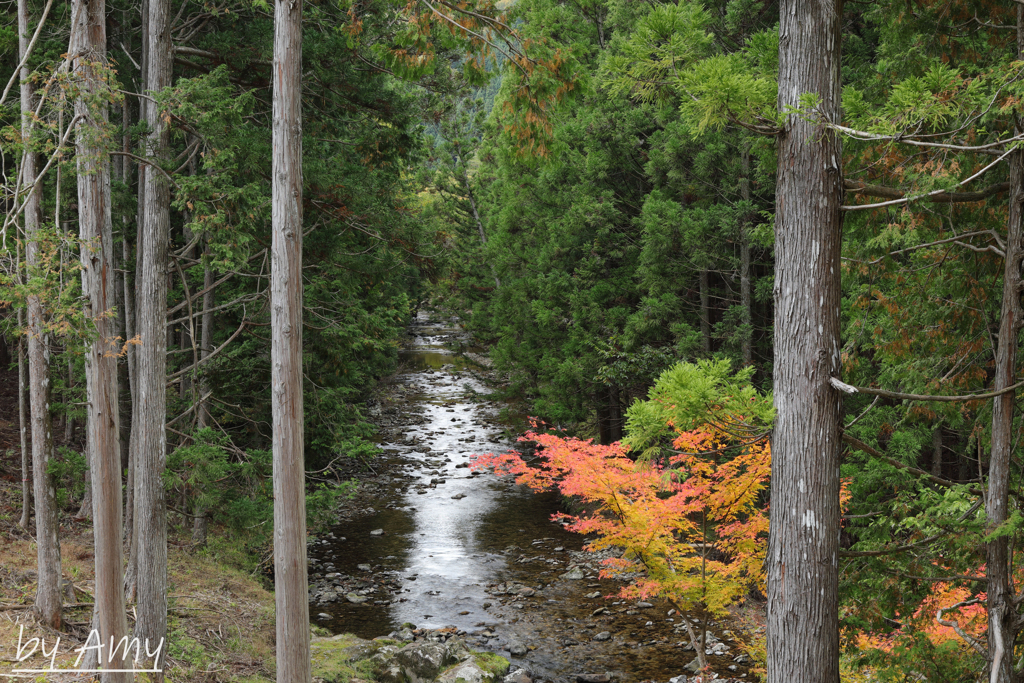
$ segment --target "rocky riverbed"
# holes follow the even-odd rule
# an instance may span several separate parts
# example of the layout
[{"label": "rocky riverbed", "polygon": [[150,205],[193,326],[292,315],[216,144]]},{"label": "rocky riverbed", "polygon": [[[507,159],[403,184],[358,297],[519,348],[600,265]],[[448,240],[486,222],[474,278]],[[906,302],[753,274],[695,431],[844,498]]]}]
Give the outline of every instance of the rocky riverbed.
[{"label": "rocky riverbed", "polygon": [[[422,314],[412,328],[409,348],[402,353],[406,368],[385,391],[374,409],[384,455],[369,464],[373,471],[360,472],[360,493],[339,512],[339,524],[326,536],[310,543],[310,610],[314,623],[334,633],[350,633],[366,639],[384,636],[402,642],[458,638],[468,648],[500,654],[511,660],[515,683],[580,681],[582,676],[622,683],[694,679],[696,659],[682,620],[696,617],[680,614],[664,601],[638,602],[615,598],[623,584],[597,577],[601,555],[582,551],[585,540],[550,520],[560,501],[552,494],[537,495],[489,473],[474,473],[468,466],[474,453],[507,451],[515,445],[499,420],[500,405],[489,399],[486,368],[448,350],[465,342],[453,320]],[[738,648],[729,626],[715,624],[705,650],[716,679],[750,681],[749,658]]]}]

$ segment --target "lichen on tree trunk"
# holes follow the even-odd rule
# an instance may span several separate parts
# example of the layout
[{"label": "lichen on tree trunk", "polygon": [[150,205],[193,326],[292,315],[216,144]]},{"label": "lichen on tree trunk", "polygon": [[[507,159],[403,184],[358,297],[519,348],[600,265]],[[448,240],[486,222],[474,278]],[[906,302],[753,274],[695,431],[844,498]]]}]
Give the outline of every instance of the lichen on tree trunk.
[{"label": "lichen on tree trunk", "polygon": [[826,119],[820,122],[810,116],[790,114],[778,139],[776,237],[774,397],[777,415],[772,438],[770,539],[766,559],[768,573],[767,668],[769,683],[835,683],[839,682],[838,583],[840,396],[828,381],[840,374],[840,269],[842,182],[842,151],[838,135],[821,124],[840,121],[840,3],[815,0],[785,0],[780,4],[779,111],[798,106],[804,94],[815,94],[819,101],[814,115]]}]

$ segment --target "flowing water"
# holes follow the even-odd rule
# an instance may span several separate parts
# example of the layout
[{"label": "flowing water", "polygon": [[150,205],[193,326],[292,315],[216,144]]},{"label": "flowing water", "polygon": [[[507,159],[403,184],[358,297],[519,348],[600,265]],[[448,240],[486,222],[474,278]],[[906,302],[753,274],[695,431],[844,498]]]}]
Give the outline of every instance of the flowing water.
[{"label": "flowing water", "polygon": [[[433,320],[422,313],[411,329],[414,340],[402,354],[405,370],[399,376],[389,422],[385,411],[380,419],[384,457],[373,466],[382,471],[369,498],[359,500],[365,514],[352,516],[310,547],[314,623],[335,633],[350,632],[366,638],[390,634],[409,622],[422,630],[452,626],[467,633],[471,647],[499,651],[547,680],[571,680],[576,672],[612,672],[618,681],[664,680],[680,674],[695,654],[687,652],[679,615],[663,602],[635,603],[608,597],[618,592],[622,584],[596,578],[595,562],[580,551],[584,540],[550,519],[560,503],[556,494],[535,494],[489,473],[475,473],[467,466],[474,454],[507,451],[513,447],[498,419],[500,406],[487,398],[489,390],[465,359],[448,351],[443,343],[459,337],[450,320]],[[733,651],[709,658],[724,676],[745,677],[746,667],[733,664]],[[577,578],[565,578],[566,572],[578,565]]]}]

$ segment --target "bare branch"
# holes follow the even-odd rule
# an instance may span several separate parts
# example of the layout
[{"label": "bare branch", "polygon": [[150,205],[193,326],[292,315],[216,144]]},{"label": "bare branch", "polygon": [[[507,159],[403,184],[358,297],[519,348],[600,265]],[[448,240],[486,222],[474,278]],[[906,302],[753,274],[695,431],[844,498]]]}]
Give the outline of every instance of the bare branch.
[{"label": "bare branch", "polygon": [[184,368],[172,374],[167,377],[167,386],[172,385],[177,378],[205,364],[231,343],[243,330],[247,326],[248,321],[244,319],[239,327],[224,343],[219,346],[208,355],[194,364]]},{"label": "bare branch", "polygon": [[177,189],[181,189],[170,174],[157,164],[150,160],[128,152],[112,151],[109,154],[119,156],[124,156],[132,159],[137,162],[160,171],[173,186]]},{"label": "bare branch", "polygon": [[1015,150],[1011,148],[1002,154],[996,159],[969,177],[954,184],[951,188],[938,190],[918,195],[896,199],[890,201],[871,204],[859,205],[845,205],[839,208],[844,211],[855,211],[873,209],[904,204],[914,201],[931,198],[939,195],[948,194],[951,189],[964,185],[976,179],[1002,162],[1002,161]]},{"label": "bare branch", "polygon": [[[258,291],[257,293],[243,295],[229,302],[210,308],[209,312],[213,312],[230,308],[242,304],[258,300],[266,295]],[[189,316],[182,317],[167,321],[166,324],[169,327],[189,320]],[[194,301],[200,296],[200,292],[192,296],[192,300]]]},{"label": "bare branch", "polygon": [[[963,203],[980,201],[988,197],[1005,192],[1009,190],[1009,182],[1002,182],[974,192],[950,192],[942,191],[932,196],[928,196],[927,200],[934,203]],[[844,183],[844,189],[849,192],[870,196],[893,199],[901,199],[906,197],[906,193],[894,188],[877,185],[868,184],[861,181],[846,179]]]},{"label": "bare branch", "polygon": [[[930,544],[941,538],[949,533],[948,531],[943,531],[916,542],[891,548],[869,551],[839,551],[840,557],[875,557],[893,554],[910,550]],[[980,497],[967,511],[955,521],[962,522],[975,512],[982,504],[983,498]]]},{"label": "bare branch", "polygon": [[9,81],[0,97],[0,107],[4,103],[14,83],[18,80],[21,69],[25,66],[33,50],[49,12],[53,4],[53,0],[48,0],[36,29],[28,45],[20,63],[16,66]]},{"label": "bare branch", "polygon": [[949,607],[937,609],[935,620],[941,625],[953,628],[956,633],[975,650],[984,657],[987,657],[987,652],[977,640],[966,634],[955,620],[944,620],[942,617],[944,613],[952,610],[982,602],[980,598],[975,598],[965,601],[959,602]]},{"label": "bare branch", "polygon": [[199,401],[195,402],[183,412],[176,417],[166,423],[165,427],[169,428],[176,423],[196,410],[198,406],[202,405],[205,401],[211,397],[213,391],[208,391],[200,397]]},{"label": "bare branch", "polygon": [[[203,295],[217,286],[223,283],[232,277],[241,274],[236,272],[229,272],[209,286],[197,292],[193,296],[193,300]],[[190,302],[184,301],[167,310],[167,315],[169,316],[174,314],[186,307]],[[250,262],[264,255],[267,250],[264,248],[250,257],[246,262]]]},{"label": "bare branch", "polygon": [[991,392],[956,396],[945,396],[910,394],[895,392],[867,387],[858,387],[847,384],[834,377],[830,379],[830,384],[836,389],[848,394],[861,393],[879,396],[896,400],[928,401],[945,402],[962,402],[994,398],[1013,391],[1024,386],[1024,380],[1003,389]]},{"label": "bare branch", "polygon": [[993,245],[989,245],[985,247],[979,247],[957,240],[953,243],[979,253],[988,252],[992,252],[1002,257],[1005,257],[1005,252]]},{"label": "bare branch", "polygon": [[[884,461],[895,467],[923,477],[932,482],[941,486],[950,487],[957,485],[958,483],[953,481],[941,478],[911,465],[907,465],[877,450],[865,443],[848,434],[844,433],[841,439],[848,444],[876,458]],[[981,491],[976,489],[971,489],[971,493],[977,495],[981,495]]]},{"label": "bare branch", "polygon": [[836,124],[825,124],[830,127],[853,138],[864,141],[888,141],[913,146],[965,152],[979,152],[987,150],[1002,148],[1015,142],[1024,140],[1024,135],[1017,135],[982,145],[973,146],[969,145],[958,145],[946,143],[927,142],[918,139],[912,135],[906,136],[901,134],[887,135],[871,133]]},{"label": "bare branch", "polygon": [[[959,244],[958,240],[960,240],[970,237],[984,235],[989,235],[999,241],[998,235],[992,230],[978,230],[931,242],[917,245],[903,249],[892,251],[883,256],[871,261],[861,261],[844,257],[843,260],[861,263],[867,265],[875,265],[882,262],[888,256],[894,256],[916,250],[953,242]],[[1002,251],[996,252],[1002,254]]]},{"label": "bare branch", "polygon": [[858,422],[877,404],[879,398],[877,395],[875,398],[864,411],[853,420],[849,423],[844,426],[844,429],[848,429],[853,426]]}]

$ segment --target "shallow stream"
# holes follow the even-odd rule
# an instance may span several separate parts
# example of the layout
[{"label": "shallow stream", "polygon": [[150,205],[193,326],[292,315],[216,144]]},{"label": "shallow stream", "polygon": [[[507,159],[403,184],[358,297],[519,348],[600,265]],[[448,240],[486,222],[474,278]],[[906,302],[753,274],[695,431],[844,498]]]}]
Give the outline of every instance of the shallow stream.
[{"label": "shallow stream", "polygon": [[[534,680],[571,681],[580,673],[610,673],[620,683],[645,680],[666,681],[685,672],[683,666],[695,658],[678,615],[664,601],[638,602],[612,598],[623,584],[597,578],[597,559],[581,551],[584,539],[550,520],[560,501],[555,494],[538,495],[490,473],[473,473],[468,466],[474,454],[511,450],[498,418],[500,406],[490,400],[478,366],[449,351],[444,344],[461,338],[453,322],[421,314],[411,329],[413,340],[402,354],[404,369],[377,416],[385,456],[371,463],[378,475],[365,486],[357,512],[337,526],[328,537],[313,542],[310,549],[311,616],[318,626],[371,638],[399,631],[406,622],[424,630],[451,626],[465,633],[471,647],[499,652],[534,672]],[[727,631],[715,633],[722,640],[709,659],[723,677],[746,678],[747,667],[733,662],[737,654]]]}]

